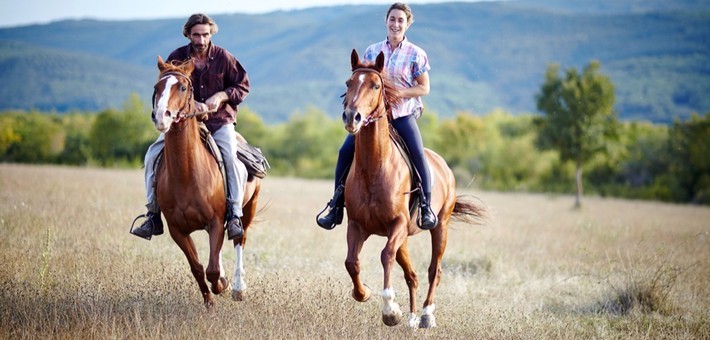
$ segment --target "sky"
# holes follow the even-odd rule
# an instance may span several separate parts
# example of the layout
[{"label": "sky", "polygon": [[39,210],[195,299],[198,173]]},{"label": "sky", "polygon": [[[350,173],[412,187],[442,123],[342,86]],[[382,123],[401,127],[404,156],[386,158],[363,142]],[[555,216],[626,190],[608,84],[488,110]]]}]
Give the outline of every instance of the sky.
[{"label": "sky", "polygon": [[[280,10],[290,10],[324,6],[345,5],[379,4],[385,7],[396,1],[392,0],[243,0],[239,1],[231,0],[176,0],[168,1],[146,0],[116,0],[112,1],[94,0],[0,0],[0,27],[11,27],[35,24],[44,24],[59,20],[72,19],[123,20],[134,20],[172,18],[187,18],[190,14],[201,12],[210,15],[242,13],[252,14],[265,13]],[[404,0],[410,4],[433,3],[462,0]],[[472,2],[478,0],[468,0]]]}]

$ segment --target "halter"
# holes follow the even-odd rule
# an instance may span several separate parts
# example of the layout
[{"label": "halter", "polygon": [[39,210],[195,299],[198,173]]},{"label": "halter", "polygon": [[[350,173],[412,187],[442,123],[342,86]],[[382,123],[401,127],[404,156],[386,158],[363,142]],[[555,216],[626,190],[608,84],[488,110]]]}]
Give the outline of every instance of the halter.
[{"label": "halter", "polygon": [[[161,75],[159,82],[163,80],[169,76],[178,76],[183,78],[188,81],[189,88],[189,92],[188,105],[192,101],[194,97],[193,88],[191,79],[187,76],[178,72],[174,72],[170,71],[172,72],[167,72]],[[176,120],[185,119],[189,119],[195,117],[197,114],[196,110],[193,110],[193,112],[185,115],[183,115],[183,111],[184,107],[178,111],[176,116]],[[152,114],[155,117],[155,98],[156,94],[154,90],[152,98],[153,107]]]},{"label": "halter", "polygon": [[352,73],[353,75],[358,72],[368,72],[375,73],[380,79],[382,84],[382,88],[380,92],[380,100],[378,105],[365,119],[362,126],[366,126],[384,117],[386,115],[386,111],[384,115],[375,116],[375,114],[383,108],[387,109],[386,108],[384,103],[385,101],[384,91],[385,93],[384,81],[381,74],[377,71],[373,69],[361,67],[360,68],[354,69]]}]

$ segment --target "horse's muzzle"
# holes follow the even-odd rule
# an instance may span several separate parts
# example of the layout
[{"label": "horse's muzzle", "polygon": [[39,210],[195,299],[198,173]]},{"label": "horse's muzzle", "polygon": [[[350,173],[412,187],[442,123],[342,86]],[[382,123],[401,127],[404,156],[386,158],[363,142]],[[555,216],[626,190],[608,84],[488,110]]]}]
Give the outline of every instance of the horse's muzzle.
[{"label": "horse's muzzle", "polygon": [[355,135],[361,126],[362,122],[362,115],[358,111],[354,110],[349,110],[347,109],[343,111],[342,118],[345,129],[350,133]]}]

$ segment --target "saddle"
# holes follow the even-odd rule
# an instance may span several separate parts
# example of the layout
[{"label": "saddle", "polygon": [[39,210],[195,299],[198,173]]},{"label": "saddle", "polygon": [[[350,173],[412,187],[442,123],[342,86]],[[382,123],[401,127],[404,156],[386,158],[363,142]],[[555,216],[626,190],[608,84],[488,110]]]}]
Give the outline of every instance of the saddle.
[{"label": "saddle", "polygon": [[[238,139],[237,137],[237,157],[245,166],[249,176],[261,178],[265,177],[270,166],[267,160],[260,149]],[[224,169],[224,162],[218,147],[211,134],[204,123],[200,122],[200,137],[205,146],[206,146],[217,163],[222,176],[225,192],[228,190],[226,173]],[[157,172],[158,167],[162,161],[163,151],[161,151],[157,157],[153,168]]]},{"label": "saddle", "polygon": [[[249,144],[245,141],[242,141],[237,138],[237,157],[245,166],[249,175],[264,179],[270,166],[270,165],[260,149]],[[218,163],[223,176],[225,179],[225,189],[226,187],[226,175],[223,170],[224,166],[221,154],[217,145],[206,126],[202,123],[200,123],[200,133],[201,139],[210,151],[210,152]]]}]

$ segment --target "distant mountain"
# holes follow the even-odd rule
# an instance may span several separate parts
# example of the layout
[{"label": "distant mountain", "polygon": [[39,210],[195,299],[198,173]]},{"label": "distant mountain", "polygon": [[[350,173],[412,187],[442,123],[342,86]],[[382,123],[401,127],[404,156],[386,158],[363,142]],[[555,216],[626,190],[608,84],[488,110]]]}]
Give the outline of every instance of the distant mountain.
[{"label": "distant mountain", "polygon": [[[512,1],[412,5],[416,21],[408,33],[408,38],[428,51],[431,64],[431,94],[424,98],[427,109],[445,117],[463,111],[481,114],[499,107],[511,112],[535,112],[535,95],[539,90],[547,64],[558,63],[564,69],[572,67],[581,69],[593,59],[601,61],[602,72],[610,76],[616,87],[618,112],[623,119],[645,119],[657,122],[669,122],[676,118],[685,118],[692,112],[710,112],[710,6],[707,1],[682,0],[670,2],[655,0],[524,0]],[[185,18],[162,20],[122,21],[69,20],[46,24],[0,29],[0,109],[91,110],[121,106],[131,92],[136,92],[148,103],[157,72],[156,59],[159,54],[165,57],[175,48],[188,42],[180,33]],[[344,82],[349,74],[349,55],[353,47],[362,53],[367,45],[385,38],[384,18],[386,6],[336,6],[256,15],[236,14],[213,15],[220,28],[213,41],[233,52],[246,67],[252,83],[252,92],[244,104],[271,123],[285,121],[292,113],[314,106],[337,118],[341,111],[339,95],[344,91]]]}]

